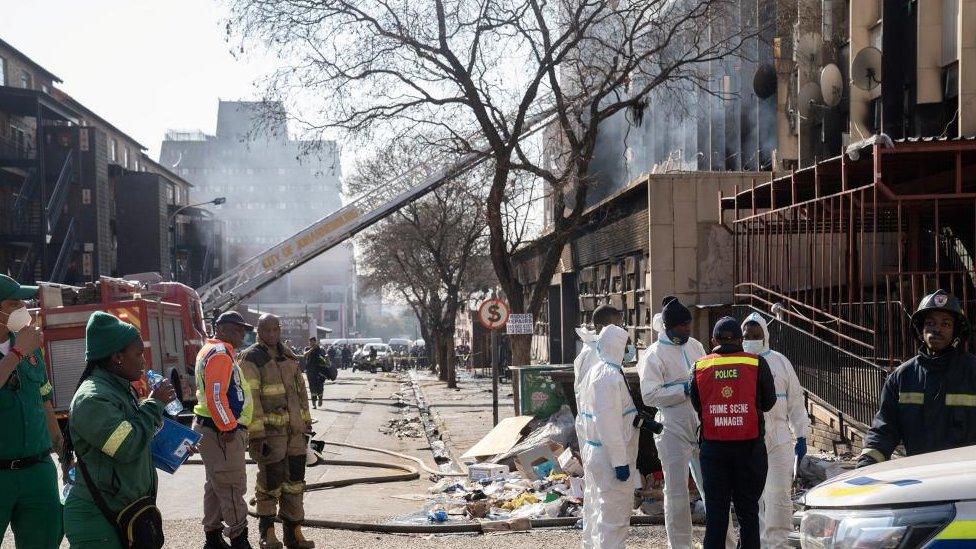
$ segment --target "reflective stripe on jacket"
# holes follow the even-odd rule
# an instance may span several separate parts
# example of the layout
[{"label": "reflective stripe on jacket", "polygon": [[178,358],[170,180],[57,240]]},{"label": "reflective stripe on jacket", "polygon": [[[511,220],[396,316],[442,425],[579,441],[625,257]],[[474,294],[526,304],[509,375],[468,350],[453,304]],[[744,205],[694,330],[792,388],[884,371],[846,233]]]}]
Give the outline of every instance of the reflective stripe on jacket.
[{"label": "reflective stripe on jacket", "polygon": [[880,400],[880,406],[865,440],[865,448],[861,455],[869,455],[879,462],[888,459],[898,445],[903,444],[908,456],[976,444],[976,356],[961,350],[954,350],[951,355],[940,361],[920,354],[897,368],[885,381]]},{"label": "reflective stripe on jacket", "polygon": [[253,411],[253,399],[247,382],[238,364],[233,361],[234,349],[230,344],[218,339],[209,339],[197,355],[195,372],[197,403],[194,407],[194,414],[201,417],[210,418],[220,431],[231,431],[240,426],[248,426],[251,422]]}]

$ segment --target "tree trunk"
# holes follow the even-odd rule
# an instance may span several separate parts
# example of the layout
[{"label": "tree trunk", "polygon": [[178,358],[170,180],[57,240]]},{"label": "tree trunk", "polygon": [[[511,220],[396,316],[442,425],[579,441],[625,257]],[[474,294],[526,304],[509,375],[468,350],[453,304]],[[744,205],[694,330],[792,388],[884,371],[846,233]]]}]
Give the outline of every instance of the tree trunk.
[{"label": "tree trunk", "polygon": [[442,354],[445,373],[444,378],[449,388],[457,388],[457,367],[454,350],[455,345],[454,334],[455,327],[453,322],[447,322],[443,328],[441,337],[442,347]]}]

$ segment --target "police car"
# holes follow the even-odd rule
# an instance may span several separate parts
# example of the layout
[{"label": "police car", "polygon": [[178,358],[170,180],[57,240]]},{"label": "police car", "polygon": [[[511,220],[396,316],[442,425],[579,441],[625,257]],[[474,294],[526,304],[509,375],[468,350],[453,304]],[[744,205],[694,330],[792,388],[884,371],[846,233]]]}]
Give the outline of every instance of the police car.
[{"label": "police car", "polygon": [[829,549],[840,548],[877,549],[946,549],[962,547],[976,548],[976,446],[960,448],[903,458],[853,470],[824,482],[808,492],[801,501],[799,534],[791,537],[791,545],[806,548]]}]

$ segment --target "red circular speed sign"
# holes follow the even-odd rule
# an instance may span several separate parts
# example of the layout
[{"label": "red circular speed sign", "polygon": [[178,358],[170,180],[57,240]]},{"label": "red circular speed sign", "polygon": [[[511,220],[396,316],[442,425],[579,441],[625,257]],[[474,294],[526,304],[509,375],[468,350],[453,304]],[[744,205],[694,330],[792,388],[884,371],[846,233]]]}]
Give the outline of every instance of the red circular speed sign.
[{"label": "red circular speed sign", "polygon": [[484,301],[479,307],[478,314],[479,320],[483,326],[490,330],[501,328],[506,324],[509,316],[509,309],[506,303],[499,299],[495,298]]}]

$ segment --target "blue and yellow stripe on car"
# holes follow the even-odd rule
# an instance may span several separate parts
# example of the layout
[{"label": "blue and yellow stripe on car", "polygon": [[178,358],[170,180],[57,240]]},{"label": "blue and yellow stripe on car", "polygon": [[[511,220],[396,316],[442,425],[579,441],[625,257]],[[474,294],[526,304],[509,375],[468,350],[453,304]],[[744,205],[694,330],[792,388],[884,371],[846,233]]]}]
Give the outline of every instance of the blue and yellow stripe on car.
[{"label": "blue and yellow stripe on car", "polygon": [[971,549],[976,548],[976,520],[966,519],[958,519],[948,524],[942,531],[940,531],[936,536],[926,547],[926,549],[949,549],[966,548]]}]

